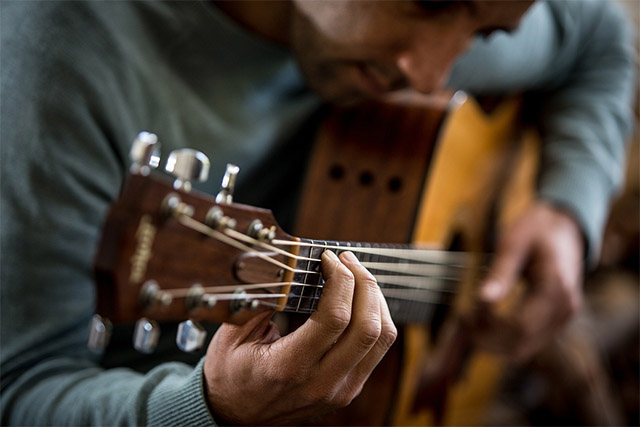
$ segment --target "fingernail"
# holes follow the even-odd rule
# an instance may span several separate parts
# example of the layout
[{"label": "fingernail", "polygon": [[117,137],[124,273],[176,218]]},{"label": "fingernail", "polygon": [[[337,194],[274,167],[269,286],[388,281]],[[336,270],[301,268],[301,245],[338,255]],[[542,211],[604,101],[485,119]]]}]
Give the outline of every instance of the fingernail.
[{"label": "fingernail", "polygon": [[325,250],[322,255],[322,256],[327,258],[331,260],[332,261],[339,261],[339,260],[337,256],[333,251],[329,250]]},{"label": "fingernail", "polygon": [[490,281],[483,286],[481,290],[481,295],[482,299],[489,301],[494,301],[500,298],[503,292],[502,285],[498,282],[494,281]]},{"label": "fingernail", "polygon": [[355,255],[350,251],[345,251],[347,252],[343,252],[342,255],[345,259],[345,261],[347,261],[351,263],[359,263],[359,261]]}]

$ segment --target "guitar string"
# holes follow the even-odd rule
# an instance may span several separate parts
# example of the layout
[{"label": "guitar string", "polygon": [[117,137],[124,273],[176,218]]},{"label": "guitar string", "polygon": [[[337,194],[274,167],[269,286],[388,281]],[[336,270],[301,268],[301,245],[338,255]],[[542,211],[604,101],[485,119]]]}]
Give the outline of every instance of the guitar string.
[{"label": "guitar string", "polygon": [[[227,292],[241,290],[266,289],[276,287],[291,286],[305,288],[309,287],[319,289],[325,288],[323,285],[318,285],[308,284],[291,281],[289,282],[274,282],[268,283],[238,284],[202,287],[199,289],[206,294],[217,295],[218,292]],[[447,293],[453,292],[453,290],[435,287],[431,288],[424,286],[413,286],[408,289],[388,288],[380,286],[382,291],[390,290],[405,291],[407,292],[426,291],[430,293],[438,292]],[[168,293],[175,297],[186,297],[193,291],[189,288],[178,288],[174,289],[163,289],[163,291]],[[311,298],[311,296],[298,295],[290,293],[288,296],[304,298]],[[398,284],[388,281],[384,282],[378,281],[378,284]],[[258,294],[251,294],[252,296]]]},{"label": "guitar string", "polygon": [[[299,283],[291,281],[292,282],[274,282],[268,283],[246,284],[225,285],[217,286],[209,286],[200,288],[201,291],[210,294],[214,294],[218,292],[227,292],[239,290],[267,289],[274,287],[282,287],[287,285],[305,287],[322,288],[322,285],[316,285]],[[178,288],[176,289],[163,289],[163,291],[168,292],[175,297],[187,297],[191,291],[192,292],[190,288]]]},{"label": "guitar string", "polygon": [[[410,264],[362,262],[362,265],[374,270],[381,270],[404,273],[414,273],[414,276],[386,276],[373,274],[380,285],[394,285],[424,289],[430,292],[438,290],[444,293],[451,293],[456,291],[451,287],[447,289],[442,287],[439,289],[430,288],[423,280],[427,279],[431,282],[435,279],[442,281],[459,281],[462,279],[461,275],[455,276],[437,276],[436,272],[443,274],[449,272],[450,266],[434,264]],[[315,261],[321,262],[320,259],[296,256],[286,251],[231,229],[227,229],[224,233],[234,237],[272,251],[288,256],[293,256],[300,260]]]},{"label": "guitar string", "polygon": [[[298,270],[272,258],[268,255],[262,252],[257,251],[241,243],[234,240],[230,237],[184,214],[178,216],[178,221],[185,226],[196,231],[217,239],[229,245],[248,253],[254,254],[262,259],[288,271],[295,273],[312,274],[320,274],[318,271]],[[249,240],[253,243],[264,243],[243,234],[240,233],[236,233]],[[279,249],[269,245],[265,244],[262,246],[266,246],[270,249]],[[319,259],[308,258],[309,260],[320,261]],[[287,254],[292,255],[291,253],[286,252]],[[432,276],[423,276],[427,278]]]},{"label": "guitar string", "polygon": [[[304,261],[322,261],[319,259],[299,256],[293,254],[274,245],[302,246],[319,248],[343,250],[368,254],[381,255],[391,258],[397,258],[405,260],[411,260],[424,262],[428,265],[434,265],[445,266],[453,268],[465,268],[469,257],[480,255],[472,253],[437,250],[421,249],[385,248],[378,248],[357,246],[331,245],[323,245],[305,242],[299,242],[275,239],[269,244],[237,231],[233,229],[227,228],[222,233],[234,238],[282,255],[291,258]],[[437,256],[440,260],[430,260],[413,256],[397,256],[401,253],[416,255],[421,255]],[[446,262],[447,258],[451,258],[460,261],[457,263],[452,262],[450,263],[442,262],[443,258]]]},{"label": "guitar string", "polygon": [[[270,262],[279,267],[295,273],[314,274],[319,274],[319,272],[313,271],[293,269],[285,264],[270,257],[264,253],[257,251],[210,227],[184,214],[178,216],[178,221],[183,225],[196,231],[217,239],[224,243],[248,253],[254,254],[264,260]],[[395,276],[393,284],[382,281],[378,283],[383,284],[392,284],[405,286],[409,287],[424,288],[424,285],[416,283],[416,280],[427,278],[434,279],[432,276]],[[445,280],[457,280],[457,278],[442,278]],[[322,245],[322,247],[334,248],[329,245]]]},{"label": "guitar string", "polygon": [[[424,264],[406,263],[383,263],[361,262],[362,265],[368,268],[403,273],[412,273],[417,276],[430,277],[436,276],[435,271],[440,271],[445,273],[452,268],[461,267],[454,265],[445,265],[428,263]],[[225,229],[224,233],[231,237],[263,248],[290,258],[294,258],[299,261],[316,261],[320,263],[321,259],[299,256],[244,234],[232,229]],[[429,271],[434,271],[430,274]]]},{"label": "guitar string", "polygon": [[[398,299],[422,302],[434,305],[451,305],[450,303],[444,302],[440,299],[436,298],[426,298],[425,293],[417,293],[421,290],[415,290],[380,288],[386,299]],[[261,300],[292,296],[283,293],[275,294],[248,294],[244,295],[235,293],[231,294],[212,292],[208,292],[204,295],[209,295],[213,296],[218,300],[235,300],[244,299],[252,301],[256,300],[262,305],[267,305],[272,307],[286,310],[287,306],[268,302]],[[188,293],[188,289],[164,289],[163,291],[175,297],[185,297]],[[261,287],[263,288],[277,285],[281,287],[282,283],[273,284],[255,284],[255,288]],[[299,298],[313,301],[322,298],[317,296],[299,296]],[[210,289],[219,290],[224,287],[210,287]],[[238,286],[229,286],[225,287],[238,289]],[[304,308],[303,310],[310,312],[315,310]],[[301,311],[290,308],[290,311]]]},{"label": "guitar string", "polygon": [[274,239],[271,244],[286,246],[303,246],[315,248],[344,250],[366,254],[377,255],[382,255],[389,258],[395,258],[410,261],[414,261],[463,268],[467,268],[466,265],[476,257],[487,257],[491,255],[487,253],[460,252],[432,249],[385,248],[365,247],[361,246],[341,245],[323,244],[291,241],[279,239]]},{"label": "guitar string", "polygon": [[205,224],[198,221],[185,214],[177,215],[177,220],[183,225],[193,230],[209,236],[245,252],[253,254],[268,262],[288,271],[295,273],[317,274],[317,272],[298,270],[287,265],[277,260],[262,252],[257,251],[241,243],[210,227]]}]

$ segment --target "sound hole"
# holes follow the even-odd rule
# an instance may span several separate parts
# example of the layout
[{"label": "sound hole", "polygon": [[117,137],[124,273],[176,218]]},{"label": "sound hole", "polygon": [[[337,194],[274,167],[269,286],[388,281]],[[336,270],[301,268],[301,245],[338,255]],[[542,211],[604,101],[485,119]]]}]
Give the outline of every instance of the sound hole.
[{"label": "sound hole", "polygon": [[393,177],[389,180],[388,187],[391,192],[399,192],[402,187],[402,180],[401,178],[396,176],[397,177]]},{"label": "sound hole", "polygon": [[345,174],[345,170],[342,166],[338,164],[335,164],[330,168],[329,173],[330,177],[335,180],[339,180],[343,178]]},{"label": "sound hole", "polygon": [[374,179],[373,174],[369,171],[363,171],[360,175],[359,179],[362,186],[371,186],[373,183]]}]

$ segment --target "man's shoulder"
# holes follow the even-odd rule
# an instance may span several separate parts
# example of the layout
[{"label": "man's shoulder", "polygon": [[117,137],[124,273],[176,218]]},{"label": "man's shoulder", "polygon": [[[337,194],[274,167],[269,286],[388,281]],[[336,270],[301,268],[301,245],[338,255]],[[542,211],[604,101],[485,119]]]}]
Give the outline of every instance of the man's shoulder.
[{"label": "man's shoulder", "polygon": [[[95,4],[80,1],[24,2],[11,2],[2,2],[2,27],[1,32],[2,48],[0,53],[3,66],[2,81],[4,88],[28,90],[30,88],[41,91],[55,82],[91,75],[92,69],[118,55],[118,47],[114,40],[115,36],[114,30],[107,17],[105,6],[111,7],[111,2],[99,2]],[[99,4],[106,5],[101,8]]]},{"label": "man's shoulder", "polygon": [[32,80],[48,80],[60,73],[76,73],[85,77],[95,75],[102,77],[100,68],[107,63],[120,67],[134,63],[136,54],[149,52],[154,43],[160,44],[164,41],[159,39],[172,30],[170,25],[173,8],[170,4],[155,2],[97,1],[2,1],[1,51],[3,67],[3,78],[18,78],[27,72]]}]

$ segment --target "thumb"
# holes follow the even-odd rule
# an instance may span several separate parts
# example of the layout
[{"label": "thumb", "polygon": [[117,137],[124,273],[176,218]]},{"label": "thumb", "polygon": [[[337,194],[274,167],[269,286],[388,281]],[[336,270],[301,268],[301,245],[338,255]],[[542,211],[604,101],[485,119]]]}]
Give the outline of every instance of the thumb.
[{"label": "thumb", "polygon": [[219,340],[232,346],[237,347],[243,344],[251,342],[260,342],[258,343],[270,342],[275,339],[273,337],[278,330],[270,319],[274,313],[271,311],[267,311],[257,315],[242,325],[236,325],[225,323],[221,325],[216,334]]},{"label": "thumb", "polygon": [[516,239],[507,237],[507,239],[502,241],[498,248],[490,267],[489,271],[479,289],[479,297],[480,301],[490,304],[498,302],[506,296],[513,288],[518,279],[529,252],[529,248],[528,239]]}]

